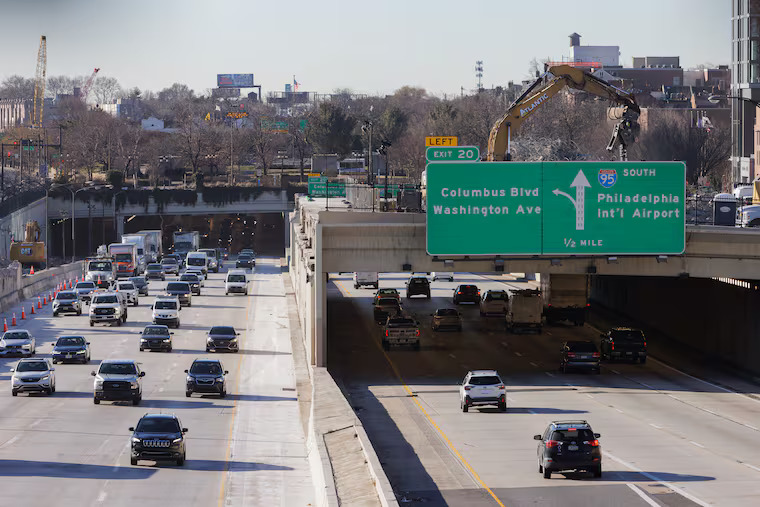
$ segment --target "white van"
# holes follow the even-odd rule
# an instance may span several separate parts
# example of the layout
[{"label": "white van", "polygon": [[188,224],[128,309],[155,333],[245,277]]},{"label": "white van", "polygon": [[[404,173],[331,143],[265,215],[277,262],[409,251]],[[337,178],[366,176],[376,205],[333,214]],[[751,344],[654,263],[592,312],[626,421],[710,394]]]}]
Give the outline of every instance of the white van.
[{"label": "white van", "polygon": [[369,286],[378,289],[379,285],[379,272],[354,272],[353,277],[354,288],[357,289],[363,286]]},{"label": "white van", "polygon": [[199,252],[188,252],[186,259],[186,267],[192,267],[201,268],[202,273],[205,279],[208,277],[209,260],[207,254],[203,252]]},{"label": "white van", "polygon": [[248,289],[246,273],[244,269],[232,269],[227,274],[225,280],[225,296],[232,292],[239,292],[248,295]]}]

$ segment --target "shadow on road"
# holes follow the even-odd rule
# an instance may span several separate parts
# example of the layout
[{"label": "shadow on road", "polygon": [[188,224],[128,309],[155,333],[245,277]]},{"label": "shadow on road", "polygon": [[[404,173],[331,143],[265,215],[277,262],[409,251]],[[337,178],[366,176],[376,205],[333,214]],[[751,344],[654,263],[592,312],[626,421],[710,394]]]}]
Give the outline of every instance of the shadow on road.
[{"label": "shadow on road", "polygon": [[0,459],[0,477],[48,477],[84,479],[119,480],[144,480],[152,476],[156,471],[149,468],[140,468],[72,463],[4,459]]}]

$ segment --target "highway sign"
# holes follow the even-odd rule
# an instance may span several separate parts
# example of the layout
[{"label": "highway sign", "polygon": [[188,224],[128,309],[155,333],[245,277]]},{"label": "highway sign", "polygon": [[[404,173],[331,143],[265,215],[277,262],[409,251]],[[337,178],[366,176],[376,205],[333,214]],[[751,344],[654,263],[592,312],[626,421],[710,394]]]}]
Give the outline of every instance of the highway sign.
[{"label": "highway sign", "polygon": [[433,162],[427,166],[427,246],[429,255],[568,255],[681,254],[685,247],[685,165],[680,162],[521,162],[452,163]]},{"label": "highway sign", "polygon": [[314,197],[323,197],[327,196],[332,197],[342,197],[346,195],[346,186],[345,182],[328,182],[328,178],[323,176],[324,177],[308,177],[308,194]]},{"label": "highway sign", "polygon": [[458,146],[458,138],[455,136],[437,136],[435,137],[426,137],[426,146]]},{"label": "highway sign", "polygon": [[428,162],[447,161],[473,161],[480,160],[480,156],[479,147],[474,146],[442,147],[430,146],[426,148],[426,159]]}]

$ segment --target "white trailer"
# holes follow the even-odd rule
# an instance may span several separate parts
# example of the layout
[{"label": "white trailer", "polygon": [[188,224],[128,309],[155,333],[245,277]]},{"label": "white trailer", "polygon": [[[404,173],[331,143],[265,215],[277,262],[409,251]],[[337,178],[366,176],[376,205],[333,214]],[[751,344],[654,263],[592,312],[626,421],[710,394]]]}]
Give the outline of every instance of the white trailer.
[{"label": "white trailer", "polygon": [[146,253],[147,261],[153,263],[160,262],[163,250],[162,241],[162,231],[158,230],[143,230],[138,233],[146,235]]}]

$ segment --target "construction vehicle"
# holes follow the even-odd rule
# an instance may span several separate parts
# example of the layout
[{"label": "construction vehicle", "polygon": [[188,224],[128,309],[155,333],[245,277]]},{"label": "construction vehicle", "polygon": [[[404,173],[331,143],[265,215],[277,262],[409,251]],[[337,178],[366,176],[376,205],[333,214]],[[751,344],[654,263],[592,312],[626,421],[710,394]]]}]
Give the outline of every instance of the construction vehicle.
[{"label": "construction vehicle", "polygon": [[33,267],[36,269],[40,269],[44,266],[46,261],[45,250],[45,243],[40,241],[41,229],[36,221],[28,221],[25,226],[25,234],[24,241],[20,242],[15,241],[11,243],[9,256],[10,260],[19,262],[24,267]]},{"label": "construction vehicle", "polygon": [[38,52],[35,78],[34,95],[34,101],[32,113],[32,127],[37,128],[41,128],[43,124],[44,116],[45,86],[46,88],[46,67],[47,63],[46,48],[46,36],[42,35],[40,39],[40,44]]},{"label": "construction vehicle", "polygon": [[617,146],[620,150],[619,155],[621,160],[627,160],[627,143],[636,133],[638,129],[637,121],[640,111],[633,95],[617,88],[587,72],[568,65],[549,66],[544,73],[519,97],[514,101],[507,111],[495,124],[490,132],[486,157],[486,161],[498,161],[511,160],[510,144],[512,137],[526,119],[559,92],[566,87],[583,91],[605,98],[622,108],[622,113],[615,127],[607,148],[610,152]]},{"label": "construction vehicle", "polygon": [[94,70],[81,90],[80,95],[81,100],[86,104],[89,93],[90,90],[96,76],[100,69],[95,67]]}]

